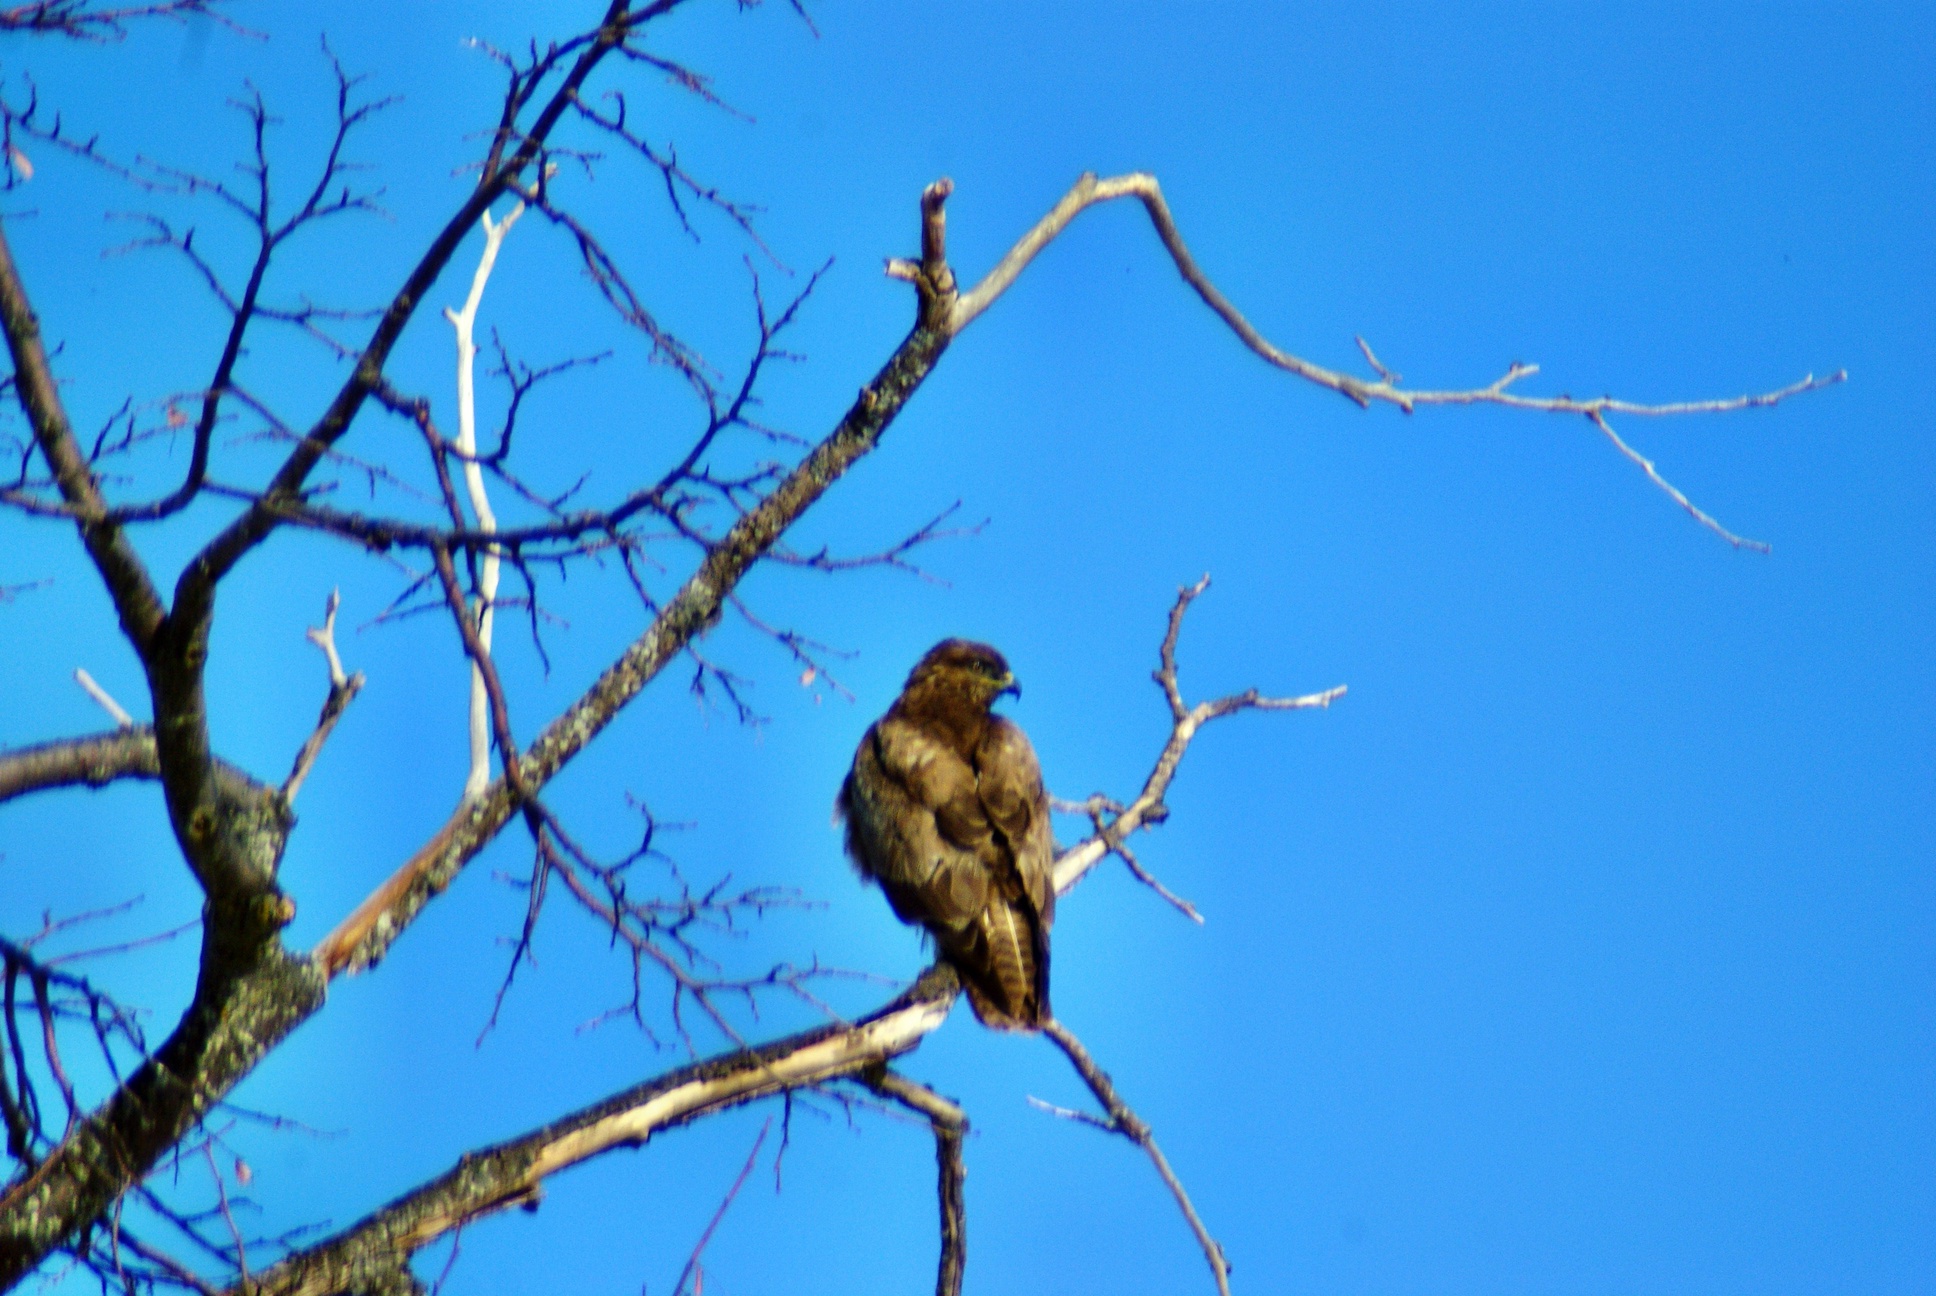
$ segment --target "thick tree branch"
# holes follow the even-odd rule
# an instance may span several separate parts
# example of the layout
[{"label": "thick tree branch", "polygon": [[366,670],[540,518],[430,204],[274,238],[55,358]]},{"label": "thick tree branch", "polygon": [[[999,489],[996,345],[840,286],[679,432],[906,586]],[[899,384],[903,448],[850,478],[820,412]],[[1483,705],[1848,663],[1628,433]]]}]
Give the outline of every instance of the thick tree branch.
[{"label": "thick tree branch", "polygon": [[[222,775],[209,746],[204,677],[217,583],[278,521],[266,503],[249,508],[186,565],[166,615],[151,582],[102,500],[59,404],[34,317],[5,243],[0,237],[0,318],[13,353],[19,393],[35,436],[146,667],[154,705],[156,750],[172,828],[207,898],[201,973],[192,1005],[161,1050],[26,1177],[0,1196],[0,1289],[10,1284],[97,1217],[300,1021],[320,1007],[324,979],[317,965],[284,952],[277,935],[295,911],[274,880],[292,817],[280,790]],[[661,0],[634,13],[625,0],[614,0],[596,32],[583,39],[556,92],[506,156],[494,153],[473,194],[438,234],[385,311],[343,388],[271,480],[268,499],[293,498],[381,381],[383,366],[418,305],[482,211],[541,156],[546,138],[593,69],[647,18],[668,11],[680,0]]]},{"label": "thick tree branch", "polygon": [[123,778],[156,778],[159,774],[152,726],[142,725],[85,737],[53,741],[0,755],[0,803],[32,792],[82,784],[97,788]]},{"label": "thick tree branch", "polygon": [[[789,525],[874,446],[944,352],[952,335],[918,323],[835,428],[758,506],[746,514],[710,549],[698,569],[612,667],[534,741],[516,765],[527,790],[534,794],[606,726],[621,708],[721,614],[727,597],[749,569],[770,551]],[[475,799],[460,808],[441,830],[318,946],[314,955],[328,974],[359,970],[378,960],[420,910],[507,823],[520,798],[502,776]],[[947,306],[929,285],[952,277],[938,261],[920,290],[919,319],[946,318]],[[922,198],[926,224],[938,222],[946,183],[931,186]]]},{"label": "thick tree branch", "polygon": [[0,328],[4,328],[14,367],[13,388],[32,429],[35,442],[72,514],[84,545],[101,576],[114,603],[124,631],[137,653],[145,659],[165,614],[158,592],[123,529],[112,520],[62,403],[36,318],[0,221]]},{"label": "thick tree branch", "polygon": [[945,1019],[959,989],[952,969],[937,964],[903,995],[852,1026],[820,1027],[753,1050],[739,1051],[675,1070],[520,1137],[464,1156],[451,1171],[390,1203],[339,1234],[255,1275],[247,1284],[231,1289],[232,1296],[317,1296],[364,1289],[374,1279],[395,1275],[424,1246],[465,1223],[514,1206],[535,1207],[547,1177],[617,1148],[640,1148],[654,1135],[737,1105],[860,1074],[912,1049]]},{"label": "thick tree branch", "polygon": [[[211,901],[196,999],[168,1040],[114,1094],[67,1135],[43,1161],[0,1194],[0,1291],[30,1273],[49,1253],[102,1216],[129,1186],[139,1181],[269,1050],[322,1004],[323,980],[307,961],[290,957],[272,936],[294,913],[281,909],[221,913]],[[282,803],[273,789],[262,789],[277,808]]]}]

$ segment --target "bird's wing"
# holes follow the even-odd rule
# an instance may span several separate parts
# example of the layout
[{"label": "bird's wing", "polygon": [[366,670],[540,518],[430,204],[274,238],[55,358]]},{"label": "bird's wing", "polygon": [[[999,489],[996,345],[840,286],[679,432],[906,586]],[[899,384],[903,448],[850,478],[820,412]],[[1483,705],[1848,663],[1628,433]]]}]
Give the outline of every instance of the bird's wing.
[{"label": "bird's wing", "polygon": [[839,801],[848,819],[848,849],[860,869],[879,883],[902,920],[959,930],[987,907],[989,875],[976,846],[993,835],[977,796],[975,770],[939,737],[912,723],[891,715],[874,726],[863,740]]},{"label": "bird's wing", "polygon": [[991,827],[991,902],[977,925],[991,980],[1000,993],[974,1002],[983,1023],[1005,1029],[1032,1029],[1049,1015],[1050,925],[1053,919],[1053,851],[1048,802],[1036,754],[1020,727],[993,716],[975,755],[979,798]]},{"label": "bird's wing", "polygon": [[1005,840],[1024,893],[1032,903],[1045,931],[1053,921],[1054,903],[1053,871],[1054,847],[1048,800],[1037,756],[1024,731],[1002,717],[993,717],[977,754],[978,796],[987,818]]}]

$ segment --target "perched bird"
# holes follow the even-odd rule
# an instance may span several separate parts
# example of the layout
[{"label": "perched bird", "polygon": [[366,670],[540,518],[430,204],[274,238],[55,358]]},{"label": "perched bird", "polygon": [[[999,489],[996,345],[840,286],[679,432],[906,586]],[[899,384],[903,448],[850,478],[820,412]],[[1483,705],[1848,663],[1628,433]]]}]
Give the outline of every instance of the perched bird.
[{"label": "perched bird", "polygon": [[1022,729],[988,709],[999,696],[1021,691],[1002,654],[984,644],[952,638],[935,646],[915,665],[900,696],[863,737],[837,801],[836,814],[846,819],[846,847],[861,874],[879,884],[900,919],[925,926],[945,959],[958,971],[974,1012],[983,1025],[1002,1030],[1034,1030],[1049,1017],[1049,931],[1054,914],[1053,844],[1047,799],[1036,754]]}]

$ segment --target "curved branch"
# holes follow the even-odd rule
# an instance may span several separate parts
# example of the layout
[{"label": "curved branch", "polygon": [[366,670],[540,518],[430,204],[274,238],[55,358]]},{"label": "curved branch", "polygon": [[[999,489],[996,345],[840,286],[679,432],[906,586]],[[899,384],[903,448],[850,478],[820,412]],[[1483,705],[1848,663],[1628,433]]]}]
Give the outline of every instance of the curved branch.
[{"label": "curved branch", "polygon": [[[1770,546],[1732,533],[1692,503],[1613,433],[1604,416],[1618,414],[1656,417],[1729,412],[1773,406],[1792,397],[1847,380],[1846,369],[1819,379],[1812,373],[1782,389],[1721,399],[1649,404],[1611,398],[1527,397],[1508,390],[1515,382],[1539,373],[1539,366],[1514,362],[1503,376],[1485,387],[1456,390],[1405,390],[1360,337],[1356,341],[1379,380],[1369,381],[1312,363],[1277,347],[1260,333],[1197,265],[1176,225],[1156,177],[1142,172],[1102,179],[1086,172],[1040,222],[1030,230],[974,288],[958,297],[948,320],[949,328],[957,334],[998,299],[1040,252],[1089,206],[1129,196],[1140,201],[1183,279],[1254,354],[1271,364],[1368,408],[1374,401],[1390,404],[1409,414],[1418,406],[1491,405],[1548,413],[1578,415],[1589,420],[1658,487],[1700,523],[1735,547],[1768,552]],[[889,274],[906,277],[898,265],[890,263]]]},{"label": "curved branch", "polygon": [[878,1093],[897,1102],[928,1120],[935,1138],[938,1179],[937,1191],[940,1213],[940,1245],[936,1289],[937,1296],[959,1296],[965,1270],[967,1246],[966,1237],[965,1177],[962,1143],[970,1124],[961,1108],[930,1089],[895,1072],[884,1063],[862,1074],[865,1082]]},{"label": "curved branch", "polygon": [[158,778],[159,769],[152,726],[141,725],[78,738],[58,740],[0,755],[0,803],[34,792],[77,785],[99,788],[122,778]]}]

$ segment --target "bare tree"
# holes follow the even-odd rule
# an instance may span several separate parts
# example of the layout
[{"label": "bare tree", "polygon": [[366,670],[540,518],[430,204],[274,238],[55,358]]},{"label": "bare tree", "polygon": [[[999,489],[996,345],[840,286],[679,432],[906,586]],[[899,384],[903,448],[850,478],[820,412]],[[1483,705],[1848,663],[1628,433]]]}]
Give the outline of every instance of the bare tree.
[{"label": "bare tree", "polygon": [[[758,565],[906,567],[949,527],[946,514],[879,552],[851,556],[791,546],[788,534],[881,439],[954,342],[1091,206],[1133,200],[1186,283],[1258,359],[1365,408],[1489,404],[1585,422],[1698,523],[1734,547],[1758,547],[1697,507],[1622,437],[1613,420],[1747,410],[1840,380],[1809,377],[1767,394],[1662,404],[1525,394],[1537,367],[1514,363],[1489,384],[1459,391],[1409,389],[1361,339],[1366,374],[1330,370],[1282,350],[1257,331],[1196,263],[1153,175],[1083,176],[970,287],[948,260],[946,179],[910,197],[912,255],[885,267],[914,294],[912,327],[824,436],[803,443],[760,422],[758,394],[817,282],[811,274],[781,303],[752,282],[757,345],[735,375],[725,376],[672,330],[624,270],[625,255],[574,209],[565,176],[624,163],[655,173],[680,220],[707,208],[759,245],[752,212],[709,186],[632,121],[623,79],[644,70],[710,102],[706,77],[657,53],[647,33],[682,0],[612,0],[594,27],[495,57],[504,78],[500,110],[479,138],[474,187],[433,232],[401,286],[377,311],[355,312],[270,292],[270,268],[292,237],[377,206],[351,156],[358,133],[384,105],[339,65],[330,145],[312,174],[286,182],[267,142],[271,106],[253,90],[239,104],[254,143],[234,180],[146,158],[122,159],[70,128],[17,79],[3,111],[7,165],[17,193],[40,154],[109,169],[138,194],[207,203],[241,220],[254,247],[241,260],[207,251],[191,229],[146,214],[138,242],[184,257],[228,315],[229,329],[200,389],[121,416],[89,441],[70,418],[66,384],[112,382],[110,375],[66,374],[42,337],[31,294],[51,289],[0,240],[0,317],[14,366],[5,383],[27,426],[0,502],[81,543],[145,672],[154,723],[141,724],[81,672],[115,726],[0,754],[0,799],[134,778],[158,782],[180,857],[205,895],[200,973],[189,1007],[161,1039],[148,1039],[131,1009],[51,951],[81,914],[5,940],[0,1096],[12,1173],[0,1195],[0,1288],[65,1254],[113,1286],[290,1293],[421,1291],[411,1259],[473,1219],[534,1201],[549,1175],[731,1107],[808,1093],[904,1109],[933,1128],[938,1165],[941,1293],[958,1291],[966,1257],[961,1108],[893,1068],[947,1017],[959,987],[942,964],[870,1013],[772,1039],[746,1011],[774,995],[818,1006],[819,964],[728,973],[710,952],[717,931],[792,901],[786,892],[642,881],[657,826],[648,813],[639,849],[613,861],[589,849],[546,799],[550,783],[645,687],[683,663],[697,688],[746,713],[739,676],[704,653],[700,636],[728,616],[775,640],[805,673],[825,675],[826,650],[746,606],[740,584]],[[529,839],[528,909],[503,979],[508,992],[547,902],[560,894],[607,929],[631,976],[625,1016],[682,1041],[694,1060],[517,1137],[467,1152],[451,1169],[323,1239],[251,1237],[232,1210],[211,1124],[236,1086],[324,1005],[333,979],[373,969],[457,875],[509,828]],[[207,700],[210,629],[228,577],[280,532],[343,542],[398,565],[395,617],[425,611],[448,618],[472,677],[470,778],[449,818],[310,951],[283,944],[295,905],[277,876],[301,788],[364,682],[340,660],[334,598],[311,636],[327,666],[315,730],[279,777],[224,762],[212,742]],[[573,251],[597,296],[692,392],[696,430],[657,476],[593,503],[528,482],[523,398],[566,366],[532,368],[499,350],[509,410],[492,438],[480,435],[473,386],[478,311],[494,264],[515,222],[542,226]],[[564,596],[561,575],[586,563],[622,570],[646,615],[646,629],[536,733],[519,735],[495,655],[501,610],[538,629]],[[1193,703],[1178,674],[1178,633],[1207,578],[1181,591],[1163,627],[1151,627],[1170,730],[1138,791],[1062,803],[1091,826],[1055,867],[1061,893],[1113,854],[1169,904],[1197,916],[1143,867],[1130,840],[1168,815],[1165,793],[1201,727],[1238,711],[1327,708],[1343,686],[1278,699],[1253,691]],[[456,401],[399,388],[386,366],[433,291],[476,235],[483,241],[464,306],[446,313],[457,337]],[[1050,1027],[1103,1114],[1053,1109],[1141,1146],[1180,1207],[1219,1290],[1228,1291],[1230,1266],[1151,1132],[1067,1025]],[[250,339],[276,325],[301,331],[347,373],[319,413],[288,420],[249,374]],[[208,14],[200,1],[116,9],[67,0],[0,12],[0,27],[84,39],[112,38],[137,19]],[[142,533],[209,500],[228,506],[169,587],[143,552]],[[109,475],[112,464],[173,431],[187,436],[186,464],[163,489]],[[228,471],[217,431],[233,419],[279,450],[280,462],[259,478]],[[156,1172],[204,1162],[219,1195],[212,1212],[185,1207]],[[401,420],[422,447],[414,464],[386,458],[365,429],[385,417]],[[112,1081],[98,1095],[69,1079],[76,1049],[95,1052]],[[363,511],[335,502],[327,474],[366,481],[376,504]],[[724,1050],[703,1057],[694,1030],[716,1033]]]}]

